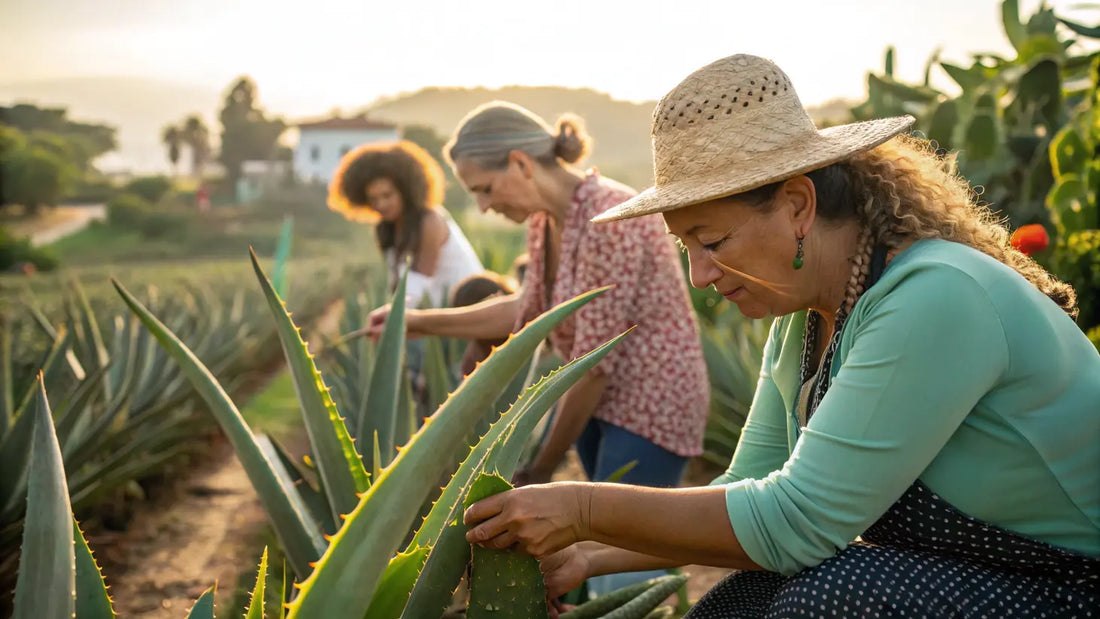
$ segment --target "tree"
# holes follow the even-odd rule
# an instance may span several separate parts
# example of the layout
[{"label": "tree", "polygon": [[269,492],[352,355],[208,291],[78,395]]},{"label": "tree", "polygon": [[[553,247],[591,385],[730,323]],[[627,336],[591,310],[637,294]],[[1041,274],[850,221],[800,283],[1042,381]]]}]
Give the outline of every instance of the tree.
[{"label": "tree", "polygon": [[191,161],[192,175],[201,182],[203,170],[211,155],[211,147],[209,141],[209,131],[202,119],[196,115],[191,115],[185,120],[181,137],[183,142],[187,144],[191,155]]},{"label": "tree", "polygon": [[179,176],[179,163],[181,152],[181,147],[183,142],[182,133],[178,127],[174,125],[167,125],[162,132],[162,143],[166,146],[168,153],[168,157],[173,169],[173,176]]},{"label": "tree", "polygon": [[29,145],[22,149],[4,156],[0,176],[3,180],[3,194],[0,199],[5,204],[22,204],[29,214],[36,214],[41,206],[56,204],[69,188],[80,173],[73,164],[42,148]]},{"label": "tree", "polygon": [[[41,108],[28,104],[17,104],[9,107],[0,106],[0,123],[16,129],[28,135],[41,136],[52,134],[67,143],[65,158],[82,171],[88,171],[94,159],[116,148],[115,128],[105,125],[75,122],[67,118],[67,110],[63,108]],[[56,150],[55,144],[46,146],[51,150]]]},{"label": "tree", "polygon": [[220,121],[222,125],[220,161],[225,167],[227,178],[234,187],[240,177],[243,162],[249,160],[270,160],[276,153],[278,140],[287,126],[281,118],[267,118],[265,114],[257,105],[256,85],[249,77],[239,77],[230,89],[226,97],[224,106],[220,112]]}]

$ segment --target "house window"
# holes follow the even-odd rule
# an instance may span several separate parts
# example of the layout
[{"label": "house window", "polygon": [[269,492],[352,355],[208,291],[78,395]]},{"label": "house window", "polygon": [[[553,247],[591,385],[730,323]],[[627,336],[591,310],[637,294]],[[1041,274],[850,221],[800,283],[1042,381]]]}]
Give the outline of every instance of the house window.
[{"label": "house window", "polygon": [[320,147],[316,145],[312,145],[310,151],[311,161],[316,162],[320,160]]},{"label": "house window", "polygon": [[340,152],[340,156],[342,157],[348,153],[351,149],[351,147],[346,145],[344,145],[343,147],[342,145]]}]

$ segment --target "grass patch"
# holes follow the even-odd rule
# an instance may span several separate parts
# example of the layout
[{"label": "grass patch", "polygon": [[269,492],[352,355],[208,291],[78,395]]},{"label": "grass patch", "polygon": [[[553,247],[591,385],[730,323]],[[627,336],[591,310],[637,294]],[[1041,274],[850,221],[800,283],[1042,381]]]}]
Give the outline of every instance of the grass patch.
[{"label": "grass patch", "polygon": [[300,440],[304,432],[304,425],[292,375],[284,369],[267,384],[263,390],[252,398],[241,412],[244,418],[254,432],[268,434],[285,445]]}]

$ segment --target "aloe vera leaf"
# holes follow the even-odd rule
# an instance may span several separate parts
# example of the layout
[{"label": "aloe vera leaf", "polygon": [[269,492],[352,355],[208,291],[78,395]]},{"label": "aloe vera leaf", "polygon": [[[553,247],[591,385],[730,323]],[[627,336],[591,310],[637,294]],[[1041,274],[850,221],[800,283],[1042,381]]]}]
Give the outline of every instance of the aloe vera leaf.
[{"label": "aloe vera leaf", "polygon": [[447,516],[468,490],[466,486],[476,478],[480,460],[493,449],[494,455],[486,468],[496,470],[503,476],[510,477],[514,471],[519,453],[515,446],[521,446],[530,430],[545,413],[570,387],[609,353],[626,334],[622,334],[587,354],[556,370],[525,391],[515,403],[492,424],[487,432],[470,451],[417,531],[410,545],[432,546],[448,521]]},{"label": "aloe vera leaf", "polygon": [[264,605],[265,587],[267,575],[267,562],[268,556],[266,545],[261,556],[257,574],[257,579],[254,587],[251,593],[250,602],[246,612],[245,619],[264,619]]},{"label": "aloe vera leaf", "polygon": [[470,548],[464,537],[467,529],[461,522],[462,506],[461,497],[466,494],[477,475],[487,468],[498,471],[503,476],[510,476],[514,470],[526,436],[561,395],[566,391],[585,373],[601,360],[627,334],[623,334],[586,355],[553,372],[528,389],[490,429],[472,450],[448,484],[417,532],[412,544],[432,545],[432,549],[421,575],[413,590],[403,616],[410,619],[437,615],[444,610],[469,561]]},{"label": "aloe vera leaf", "polygon": [[87,542],[77,522],[73,519],[73,534],[75,554],[75,614],[81,619],[112,619],[116,617],[101,571]]},{"label": "aloe vera leaf", "polygon": [[334,520],[354,509],[357,502],[356,494],[365,491],[369,485],[367,474],[360,457],[317,369],[314,360],[282,301],[263,272],[254,251],[250,250],[252,265],[276,323],[279,337],[294,379],[295,389],[301,406],[306,429],[319,472],[324,481]]},{"label": "aloe vera leaf", "polygon": [[215,619],[214,609],[216,584],[206,590],[196,601],[189,612],[188,619]]},{"label": "aloe vera leaf", "polygon": [[1,444],[10,427],[14,414],[14,391],[12,364],[12,332],[8,320],[0,316],[0,442]]},{"label": "aloe vera leaf", "polygon": [[261,434],[257,436],[257,441],[261,449],[272,463],[277,474],[285,485],[288,484],[297,490],[297,496],[301,501],[302,505],[298,509],[307,513],[320,524],[322,531],[331,536],[337,529],[323,491],[314,487],[302,472],[299,466],[280,444],[269,436]]},{"label": "aloe vera leaf", "polygon": [[[471,619],[523,619],[548,616],[545,587],[537,559],[515,550],[501,550],[486,548],[477,544],[471,546],[470,593],[466,616]],[[474,483],[464,502],[466,508],[483,499],[512,489],[511,484],[498,475],[482,473]]]},{"label": "aloe vera leaf", "polygon": [[405,300],[407,277],[407,268],[399,281],[391,302],[391,308],[377,346],[375,360],[367,394],[367,407],[360,416],[356,436],[363,443],[376,432],[383,460],[380,464],[376,460],[373,465],[381,469],[394,458],[394,438],[399,406],[399,398],[403,395],[401,377],[405,370],[405,339],[406,333]]},{"label": "aloe vera leaf", "polygon": [[603,619],[642,619],[653,610],[664,600],[674,593],[686,581],[686,577],[682,575],[669,575],[655,579],[655,583],[643,593],[614,610],[604,615]]},{"label": "aloe vera leaf", "polygon": [[632,460],[614,471],[605,479],[599,481],[609,483],[617,483],[630,471],[638,465],[638,460]]},{"label": "aloe vera leaf", "polygon": [[272,465],[273,469],[281,484],[286,488],[293,488],[295,492],[287,492],[297,511],[307,514],[317,522],[326,533],[334,532],[336,528],[335,524],[331,521],[332,515],[322,493],[311,487],[301,474],[268,436],[260,434],[256,436],[257,443],[261,450]]},{"label": "aloe vera leaf", "polygon": [[594,619],[602,617],[641,595],[665,579],[675,578],[675,576],[662,576],[626,586],[588,601],[567,612],[560,615],[560,619]]},{"label": "aloe vera leaf", "polygon": [[324,551],[325,544],[315,523],[309,521],[308,516],[295,507],[289,494],[294,489],[282,487],[272,466],[260,449],[249,427],[234,404],[217,381],[189,349],[118,282],[112,278],[112,283],[127,304],[166,351],[179,365],[226,434],[259,497],[296,573],[301,576],[310,573],[311,565]]},{"label": "aloe vera leaf", "polygon": [[367,610],[383,571],[405,536],[410,522],[441,473],[454,462],[464,445],[464,433],[483,413],[496,394],[514,375],[539,344],[562,319],[603,292],[605,288],[581,295],[556,307],[529,324],[490,356],[452,395],[444,405],[433,414],[364,495],[300,589],[300,594],[291,604],[289,617],[359,616]]},{"label": "aloe vera leaf", "polygon": [[377,595],[373,598],[364,619],[398,619],[408,600],[411,591],[425,563],[430,549],[425,547],[418,547],[409,552],[402,552],[391,559],[378,584]]},{"label": "aloe vera leaf", "polygon": [[26,413],[34,417],[33,438],[27,489],[27,511],[34,516],[25,520],[14,602],[14,619],[70,619],[75,611],[75,575],[76,569],[72,529],[72,518],[63,461],[53,425],[46,394],[39,374],[39,390],[32,410]]}]

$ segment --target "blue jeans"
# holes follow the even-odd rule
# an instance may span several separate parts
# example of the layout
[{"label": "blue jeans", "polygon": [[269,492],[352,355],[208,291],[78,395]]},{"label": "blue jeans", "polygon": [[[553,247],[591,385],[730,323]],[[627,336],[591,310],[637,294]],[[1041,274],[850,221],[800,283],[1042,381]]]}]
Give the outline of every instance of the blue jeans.
[{"label": "blue jeans", "polygon": [[[620,479],[618,483],[655,487],[677,487],[689,459],[671,452],[638,435],[601,420],[591,419],[575,445],[583,467],[590,481],[602,481],[623,466],[633,461],[637,461],[634,467]],[[619,588],[666,574],[663,570],[646,571],[612,574],[590,578],[587,582],[589,595],[602,595]]]},{"label": "blue jeans", "polygon": [[604,421],[593,418],[588,423],[575,445],[584,470],[591,481],[603,481],[616,471],[632,461],[636,461],[636,465],[620,479],[618,483],[655,487],[677,487],[688,459],[673,453],[636,434]]}]

